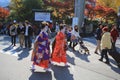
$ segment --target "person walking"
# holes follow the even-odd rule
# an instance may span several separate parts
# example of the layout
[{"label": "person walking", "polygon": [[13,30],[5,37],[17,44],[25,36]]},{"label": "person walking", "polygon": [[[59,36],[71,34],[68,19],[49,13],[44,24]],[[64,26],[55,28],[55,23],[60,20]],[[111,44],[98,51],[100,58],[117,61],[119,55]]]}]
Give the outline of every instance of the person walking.
[{"label": "person walking", "polygon": [[17,29],[18,36],[21,49],[22,47],[23,49],[24,39],[25,28],[21,22],[20,22]]},{"label": "person walking", "polygon": [[68,66],[67,61],[66,48],[66,44],[67,44],[66,40],[65,31],[65,27],[61,24],[60,26],[60,30],[57,34],[55,38],[54,43],[52,47],[51,61],[51,64],[59,66]]},{"label": "person walking", "polygon": [[25,48],[31,48],[32,46],[32,41],[33,31],[32,27],[27,20],[26,22],[25,20]]},{"label": "person walking", "polygon": [[109,52],[112,46],[111,37],[110,32],[108,32],[108,27],[107,26],[102,29],[103,33],[101,40],[101,59],[100,57],[99,61],[103,61],[104,56],[106,60],[106,62],[104,63],[109,64],[109,59],[107,53],[108,52]]},{"label": "person walking", "polygon": [[97,43],[97,45],[94,53],[97,54],[98,54],[98,49],[101,54],[100,44],[101,42],[102,30],[103,27],[102,24],[99,24],[99,26],[96,30],[95,36]]},{"label": "person walking", "polygon": [[116,52],[116,46],[115,48],[116,41],[119,36],[119,31],[118,33],[117,26],[115,25],[113,25],[111,31],[110,31],[112,39],[113,44],[112,42],[113,51],[114,49]]},{"label": "person walking", "polygon": [[41,30],[41,31],[37,37],[36,38],[35,43],[34,41],[34,46],[32,55],[32,59],[31,59],[33,62],[32,66],[32,70],[36,69],[35,68],[35,64],[36,65],[40,67],[46,71],[50,71],[49,63],[50,61],[50,49],[49,45],[50,47],[50,42],[48,38],[48,34],[47,33],[48,27],[44,26],[46,25],[42,23]]},{"label": "person walking", "polygon": [[10,31],[11,41],[12,45],[16,46],[16,41],[17,29],[16,22],[14,22],[10,27]]}]

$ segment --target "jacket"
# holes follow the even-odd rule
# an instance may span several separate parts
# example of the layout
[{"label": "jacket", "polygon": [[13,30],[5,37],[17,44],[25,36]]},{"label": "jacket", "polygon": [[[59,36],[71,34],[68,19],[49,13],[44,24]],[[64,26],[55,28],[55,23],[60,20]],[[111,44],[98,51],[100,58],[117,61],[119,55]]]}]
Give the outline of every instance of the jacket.
[{"label": "jacket", "polygon": [[99,28],[96,29],[95,37],[97,40],[101,40],[102,30]]},{"label": "jacket", "polygon": [[107,49],[105,48],[110,49],[111,49],[112,45],[111,38],[111,36],[109,32],[104,32],[106,33],[103,33],[101,40],[101,49]]},{"label": "jacket", "polygon": [[112,29],[114,30],[111,30],[110,34],[111,32],[111,36],[114,42],[116,42],[117,38],[118,36],[119,38],[119,34],[117,30],[116,29]]},{"label": "jacket", "polygon": [[16,35],[17,35],[17,29],[15,25],[11,25],[13,26],[10,26],[10,34],[11,36]]}]

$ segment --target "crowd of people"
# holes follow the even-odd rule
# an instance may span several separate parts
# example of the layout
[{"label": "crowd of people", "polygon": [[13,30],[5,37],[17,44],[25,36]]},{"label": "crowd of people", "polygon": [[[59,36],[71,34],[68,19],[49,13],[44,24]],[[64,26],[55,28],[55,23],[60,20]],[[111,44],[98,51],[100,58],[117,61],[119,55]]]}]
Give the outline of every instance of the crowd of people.
[{"label": "crowd of people", "polygon": [[22,22],[16,23],[16,21],[14,21],[10,26],[9,31],[11,38],[11,45],[16,46],[16,38],[18,35],[20,46],[22,49],[25,43],[25,48],[31,48],[32,46],[32,39],[33,33],[33,29],[29,22],[27,21],[26,20],[23,24]]},{"label": "crowd of people", "polygon": [[[43,29],[40,33],[36,39],[35,44],[39,46],[35,47],[34,46],[32,59],[33,63],[32,67],[33,71],[35,69],[34,65],[37,65],[41,67],[46,70],[49,70],[50,68],[49,64],[60,66],[69,66],[67,62],[66,51],[68,47],[68,46],[73,49],[74,52],[75,50],[75,46],[79,44],[79,40],[82,40],[81,36],[80,36],[78,27],[76,24],[73,28],[71,27],[67,27],[67,26],[63,24],[59,25],[59,31],[57,28],[57,35],[56,35],[54,40],[52,44],[52,51],[50,54],[50,47],[49,49],[50,42],[48,36],[48,32],[47,34],[48,27],[45,26],[45,24],[42,24]],[[99,60],[99,61],[103,61],[104,56],[105,56],[106,62],[104,63],[109,64],[110,64],[109,60],[108,55],[107,53],[111,51],[112,49],[116,51],[115,45],[117,38],[118,36],[119,38],[119,35],[116,25],[113,25],[111,31],[108,26],[109,25],[104,25],[100,24],[96,31],[96,33],[95,37],[97,41],[97,46],[95,50],[95,53],[98,54],[98,49],[101,56]],[[68,43],[69,41],[69,45]],[[85,48],[86,50],[86,47]],[[47,62],[44,62],[45,61]]]},{"label": "crowd of people", "polygon": [[[100,24],[97,29],[96,32],[95,37],[97,41],[97,45],[95,51],[96,54],[99,54],[100,53],[101,54],[101,58],[98,60],[100,61],[104,62],[103,61],[104,56],[106,60],[105,62],[106,64],[110,64],[108,56],[108,53],[111,53],[111,51],[115,51],[114,52],[115,55],[117,53],[116,46],[115,48],[116,41],[119,36],[119,33],[116,25],[112,25],[111,29],[109,29],[108,25],[104,25]],[[119,61],[118,65],[120,63]],[[98,52],[99,49],[99,53]]]},{"label": "crowd of people", "polygon": [[[41,30],[40,30],[38,35],[35,37],[33,49],[32,48],[32,39],[34,34],[34,30],[30,22],[28,21],[23,22],[25,23],[20,22],[16,24],[16,21],[14,21],[10,26],[9,33],[10,31],[11,41],[11,45],[16,46],[16,36],[18,36],[20,47],[23,48],[23,47],[32,49],[32,52],[31,61],[33,61],[33,63],[31,67],[31,70],[35,70],[35,67],[36,65],[47,71],[49,71],[51,70],[50,65],[65,66],[69,66],[67,61],[67,57],[66,52],[69,46],[73,51],[77,51],[75,49],[76,45],[80,45],[86,50],[89,52],[88,48],[85,46],[82,40],[82,38],[79,33],[79,28],[76,24],[74,27],[67,26],[66,24],[60,24],[56,23],[55,28],[55,33],[54,40],[52,43],[52,51],[50,48],[50,43],[51,43],[50,39],[52,35],[51,33],[53,32],[51,27],[52,25],[47,22],[43,21],[40,26]],[[116,25],[112,25],[112,27],[111,29],[106,25],[99,24],[98,28],[96,29],[95,36],[97,44],[96,48],[94,53],[97,54],[101,54],[99,61],[103,61],[104,56],[106,60],[105,64],[110,64],[108,56],[108,54],[111,50],[111,49],[116,51],[116,46],[115,48],[116,41],[119,36],[119,33],[117,29]],[[99,49],[99,53],[98,51]]]}]

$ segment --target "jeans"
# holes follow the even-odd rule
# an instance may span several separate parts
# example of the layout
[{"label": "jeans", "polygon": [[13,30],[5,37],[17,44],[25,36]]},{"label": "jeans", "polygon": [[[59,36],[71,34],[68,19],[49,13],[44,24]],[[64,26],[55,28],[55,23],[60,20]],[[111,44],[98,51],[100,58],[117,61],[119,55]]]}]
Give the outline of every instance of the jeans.
[{"label": "jeans", "polygon": [[117,42],[113,42],[112,44],[112,48],[115,52],[116,50],[115,43]]},{"label": "jeans", "polygon": [[15,47],[16,41],[16,35],[11,35],[11,41],[12,45],[14,45]]}]

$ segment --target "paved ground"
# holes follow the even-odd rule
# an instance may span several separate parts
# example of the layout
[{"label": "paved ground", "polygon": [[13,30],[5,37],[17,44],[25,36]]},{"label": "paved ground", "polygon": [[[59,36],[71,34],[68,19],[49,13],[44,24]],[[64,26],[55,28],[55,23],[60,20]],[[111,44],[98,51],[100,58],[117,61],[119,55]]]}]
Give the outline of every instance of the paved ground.
[{"label": "paved ground", "polygon": [[[100,57],[100,55],[98,55],[94,54],[94,50],[96,45],[95,39],[92,37],[84,38],[85,45],[87,46],[90,51],[90,54],[92,55],[84,55],[83,53],[79,53],[78,50],[79,45],[78,47],[77,45],[76,49],[77,51],[75,52],[73,51],[69,48],[67,52],[67,56],[70,67],[69,68],[65,67],[59,67],[51,65],[52,71],[51,73],[49,72],[40,71],[40,68],[38,72],[33,73],[29,70],[32,63],[31,63],[30,59],[32,50],[26,49],[21,49],[19,48],[19,44],[16,45],[16,47],[11,47],[10,44],[10,36],[0,35],[0,80],[120,80],[120,69],[116,66],[116,62],[109,56],[111,65],[107,65],[103,63],[98,61],[98,60]],[[117,41],[116,46],[117,46],[117,50],[120,52],[120,37]]]}]

